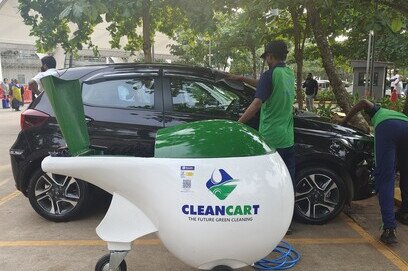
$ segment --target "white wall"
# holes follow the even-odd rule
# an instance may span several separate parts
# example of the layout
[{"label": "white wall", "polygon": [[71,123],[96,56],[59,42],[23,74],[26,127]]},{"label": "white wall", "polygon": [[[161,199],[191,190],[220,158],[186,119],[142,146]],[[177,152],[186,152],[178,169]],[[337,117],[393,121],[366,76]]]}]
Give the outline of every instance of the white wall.
[{"label": "white wall", "polygon": [[[25,25],[20,15],[18,8],[18,0],[4,0],[0,2],[0,52],[6,50],[18,51],[23,50],[35,51],[35,37],[30,36],[30,27]],[[95,30],[91,37],[93,43],[98,46],[102,56],[113,57],[125,57],[131,60],[130,53],[116,49],[111,49],[109,44],[110,38],[109,32],[106,29],[109,23],[104,22],[95,27]],[[7,78],[17,78],[17,74],[25,74],[26,82],[37,73],[41,64],[38,58],[38,66],[32,63],[26,67],[20,63],[12,66],[8,65],[4,65],[2,70],[0,61],[0,79]],[[165,35],[161,33],[157,33],[155,37],[154,50],[155,56],[166,59],[175,59],[170,54],[169,45],[175,43]],[[65,57],[62,49],[57,49],[55,53],[57,60],[57,64],[59,68],[63,67]],[[78,54],[89,56],[93,55],[92,50],[83,50]],[[137,54],[139,58],[143,56],[142,50]],[[127,41],[123,38],[122,46]],[[138,33],[142,33],[142,29],[138,29]]]},{"label": "white wall", "polygon": [[3,74],[4,77],[2,78],[14,79],[12,78],[18,79],[18,75],[20,74],[24,75],[25,79],[25,82],[19,82],[27,84],[31,78],[32,78],[38,73],[38,69],[32,68],[18,67],[20,68],[10,68],[4,69]]}]

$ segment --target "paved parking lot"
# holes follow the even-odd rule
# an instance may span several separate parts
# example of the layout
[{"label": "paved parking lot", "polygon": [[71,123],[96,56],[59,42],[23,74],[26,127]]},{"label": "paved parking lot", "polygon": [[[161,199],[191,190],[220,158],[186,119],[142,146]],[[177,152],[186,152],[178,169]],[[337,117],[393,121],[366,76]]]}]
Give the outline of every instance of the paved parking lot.
[{"label": "paved parking lot", "polygon": [[[8,150],[19,132],[19,113],[4,109],[0,109],[0,270],[48,271],[79,270],[94,270],[94,265],[99,258],[107,252],[105,243],[99,239],[95,232],[95,228],[104,215],[105,208],[101,206],[95,206],[94,210],[81,220],[67,223],[52,223],[41,218],[33,211],[27,199],[20,193],[15,190],[9,159]],[[392,247],[385,246],[377,241],[380,231],[380,218],[376,198],[372,198],[367,200],[353,203],[351,209],[347,211],[348,215],[342,214],[329,224],[321,226],[315,226],[296,224],[294,234],[284,239],[289,242],[302,254],[302,261],[292,270],[408,270],[408,227],[401,225],[398,229],[399,244]],[[156,236],[152,234],[136,241],[133,249],[126,258],[129,270],[193,270],[179,261],[166,250]],[[253,270],[248,267],[241,270]]]}]

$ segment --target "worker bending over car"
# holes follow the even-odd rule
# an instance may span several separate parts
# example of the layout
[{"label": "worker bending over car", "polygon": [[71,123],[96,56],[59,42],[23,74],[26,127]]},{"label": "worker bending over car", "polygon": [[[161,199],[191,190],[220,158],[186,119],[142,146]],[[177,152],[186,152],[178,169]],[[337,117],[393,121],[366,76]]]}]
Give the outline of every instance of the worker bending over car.
[{"label": "worker bending over car", "polygon": [[[363,109],[368,114],[374,127],[375,151],[375,166],[374,177],[376,190],[378,193],[379,203],[381,210],[383,225],[383,232],[380,239],[383,243],[388,244],[397,243],[396,230],[397,225],[396,220],[408,226],[408,139],[408,116],[402,113],[382,108],[378,105],[366,100],[362,100],[354,106],[346,117],[341,122],[345,124]],[[401,208],[394,214],[394,196],[395,180],[397,159],[399,163],[400,179],[400,185],[402,200]]]}]

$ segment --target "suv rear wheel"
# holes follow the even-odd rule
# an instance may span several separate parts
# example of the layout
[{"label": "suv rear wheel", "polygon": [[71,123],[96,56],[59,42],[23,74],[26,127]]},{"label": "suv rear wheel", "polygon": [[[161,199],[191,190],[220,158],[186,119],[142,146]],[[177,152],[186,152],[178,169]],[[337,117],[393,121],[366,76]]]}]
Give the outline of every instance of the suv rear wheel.
[{"label": "suv rear wheel", "polygon": [[28,188],[28,197],[31,205],[37,213],[46,219],[56,222],[64,222],[72,220],[76,218],[85,210],[89,196],[89,187],[87,183],[78,179],[66,176],[47,173],[43,172],[40,168],[32,176]]},{"label": "suv rear wheel", "polygon": [[324,224],[334,218],[343,210],[346,199],[346,192],[347,190],[344,182],[338,174],[328,168],[316,166],[316,167],[301,168],[297,174],[297,184],[295,188],[295,206],[294,215],[297,220],[309,224]]}]

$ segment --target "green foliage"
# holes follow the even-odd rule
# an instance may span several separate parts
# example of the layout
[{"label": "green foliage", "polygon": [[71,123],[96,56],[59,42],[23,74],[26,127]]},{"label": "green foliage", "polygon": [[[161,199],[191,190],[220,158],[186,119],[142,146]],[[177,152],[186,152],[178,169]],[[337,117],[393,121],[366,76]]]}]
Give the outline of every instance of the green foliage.
[{"label": "green foliage", "polygon": [[356,94],[355,92],[352,96],[351,94],[351,105],[353,106],[359,102],[360,100],[360,96],[358,92]]},{"label": "green foliage", "polygon": [[381,106],[381,107],[393,110],[400,112],[403,112],[405,100],[407,98],[400,98],[395,102],[391,102],[389,97],[385,97],[378,101],[378,102]]},{"label": "green foliage", "polygon": [[[214,8],[223,9],[228,1],[222,1],[206,0],[202,1],[194,0],[143,0],[127,1],[105,0],[19,0],[20,13],[27,25],[31,26],[30,34],[37,37],[37,46],[40,51],[52,51],[59,43],[68,52],[74,52],[86,45],[90,48],[97,49],[90,37],[97,25],[105,21],[109,24],[107,29],[111,34],[111,48],[121,48],[121,40],[125,37],[127,42],[123,49],[133,52],[140,50],[147,40],[152,40],[156,31],[161,31],[167,34],[173,34],[175,29],[182,27],[202,31],[211,28]],[[145,21],[149,26],[150,32],[146,38],[136,30],[142,26],[145,13],[150,13],[150,21]]]},{"label": "green foliage", "polygon": [[251,75],[252,71],[252,67],[251,63],[252,61],[250,56],[247,52],[239,50],[235,50],[231,53],[233,60],[231,66],[230,71],[232,74],[236,74],[247,75],[247,76]]},{"label": "green foliage", "polygon": [[[172,0],[143,0],[125,1],[103,0],[19,0],[20,11],[25,23],[31,27],[31,35],[37,37],[37,46],[40,52],[52,51],[58,43],[68,52],[75,52],[86,46],[97,52],[98,48],[92,42],[90,36],[97,25],[104,21],[108,22],[112,48],[120,48],[125,40],[124,49],[133,52],[141,50],[147,41],[152,41],[156,31],[160,31],[174,38],[179,44],[171,47],[171,52],[180,57],[181,62],[208,66],[209,43],[211,39],[212,66],[221,69],[226,68],[228,59],[232,59],[231,71],[242,74],[253,74],[255,69],[260,70],[261,64],[258,58],[264,44],[273,39],[286,38],[293,47],[294,43],[294,26],[290,11],[298,11],[298,17],[301,28],[306,35],[304,70],[326,78],[321,63],[320,54],[314,42],[314,38],[306,24],[306,13],[303,8],[303,0]],[[408,33],[407,29],[408,17],[395,7],[403,5],[405,0],[398,0],[399,5],[393,5],[394,1],[380,0],[377,13],[373,1],[367,0],[325,0],[315,2],[322,18],[337,68],[344,80],[350,73],[349,60],[366,58],[368,30],[376,30],[376,60],[393,62],[400,68],[408,68]],[[143,22],[143,16],[147,11],[151,17],[149,37],[144,37],[140,32]],[[268,12],[275,8],[280,8],[279,17],[268,16]],[[340,36],[348,36],[344,42],[335,39]],[[292,52],[288,64],[295,63]],[[145,3],[149,3],[148,11],[144,10]]]},{"label": "green foliage", "polygon": [[335,95],[332,90],[325,90],[323,91],[319,91],[315,99],[315,100],[320,101],[336,101]]},{"label": "green foliage", "polygon": [[[397,66],[401,68],[407,67],[408,63],[404,60],[408,58],[408,39],[407,26],[408,18],[397,10],[383,4],[384,1],[379,1],[378,10],[375,9],[374,1],[365,1],[368,5],[362,5],[360,1],[355,0],[349,1],[342,0],[337,2],[335,10],[330,12],[330,16],[335,23],[343,32],[333,31],[334,36],[341,34],[348,37],[344,42],[332,41],[333,54],[337,57],[341,56],[349,60],[362,59],[366,59],[367,55],[368,37],[369,30],[375,30],[375,59],[379,61],[393,62]],[[336,11],[343,10],[340,14]]]},{"label": "green foliage", "polygon": [[[366,98],[367,99],[372,102],[375,103],[377,103],[381,105],[381,107],[393,110],[400,112],[403,112],[405,102],[407,98],[406,95],[405,97],[401,97],[395,102],[391,102],[390,97],[384,97],[381,99],[377,101],[370,97]],[[353,105],[357,104],[360,100],[360,98],[358,94],[355,94],[351,96],[352,100],[352,105]]]},{"label": "green foliage", "polygon": [[271,34],[271,28],[266,23],[265,10],[254,7],[251,1],[241,1],[241,10],[232,9],[222,12],[215,13],[213,21],[217,27],[209,31],[202,33],[186,28],[178,28],[173,37],[178,43],[171,46],[171,50],[172,54],[179,56],[183,62],[209,66],[208,56],[211,45],[212,62],[212,66],[223,70],[227,65],[227,60],[231,60],[231,71],[235,73],[244,74],[254,74],[254,66],[258,71],[262,63],[259,58],[262,49],[265,42]]},{"label": "green foliage", "polygon": [[317,108],[315,110],[316,114],[317,114],[322,117],[331,119],[333,113],[336,110],[337,106],[333,101],[328,102],[324,101],[320,101],[318,104]]},{"label": "green foliage", "polygon": [[[331,118],[334,112],[336,112],[338,109],[334,95],[332,91],[326,91],[319,93],[315,100],[319,101],[317,108],[315,110],[316,114],[323,117]],[[367,98],[372,102],[380,104],[382,108],[386,108],[400,112],[403,112],[406,97],[400,98],[395,102],[391,102],[389,97],[385,97],[377,101],[373,99]],[[361,100],[358,94],[349,96],[351,100],[353,105],[354,105]]]},{"label": "green foliage", "polygon": [[397,17],[393,17],[391,22],[390,27],[393,32],[397,32],[401,31],[401,30],[403,26],[403,21],[402,17],[396,16]]}]

